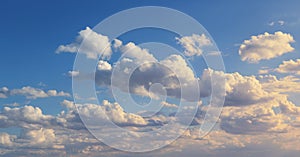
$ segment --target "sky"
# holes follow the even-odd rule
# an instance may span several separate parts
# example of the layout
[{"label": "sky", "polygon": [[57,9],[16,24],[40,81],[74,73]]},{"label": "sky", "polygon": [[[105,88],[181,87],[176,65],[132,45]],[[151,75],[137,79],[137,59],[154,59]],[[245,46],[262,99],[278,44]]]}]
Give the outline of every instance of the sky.
[{"label": "sky", "polygon": [[[55,1],[44,2],[32,0],[27,1],[5,0],[0,2],[0,41],[1,45],[0,70],[0,156],[10,157],[21,156],[111,156],[115,157],[132,156],[196,156],[233,157],[246,156],[277,157],[288,156],[293,157],[300,153],[300,100],[298,96],[300,92],[300,57],[299,52],[300,2],[295,0],[279,1],[272,0],[248,2],[231,0],[227,1],[195,1],[165,0],[123,1],[119,0],[103,1]],[[185,35],[165,29],[146,27],[125,32],[114,39],[97,24],[122,10],[144,6],[156,6],[174,9],[191,17],[201,24],[201,30]],[[121,28],[137,21],[139,13],[129,18],[119,18],[108,30],[113,32],[115,28]],[[192,26],[187,23],[180,23],[179,27],[188,32]],[[154,13],[146,16],[145,21],[155,18],[163,18]],[[212,65],[223,66],[219,68],[210,67],[206,63],[210,58],[214,58]],[[167,17],[167,22],[181,19]],[[211,115],[205,120],[205,115]]]}]

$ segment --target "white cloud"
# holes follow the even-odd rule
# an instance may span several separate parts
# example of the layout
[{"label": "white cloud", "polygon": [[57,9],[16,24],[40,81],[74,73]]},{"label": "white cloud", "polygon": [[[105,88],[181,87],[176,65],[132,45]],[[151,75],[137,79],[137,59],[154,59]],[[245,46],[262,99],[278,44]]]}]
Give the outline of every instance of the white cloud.
[{"label": "white cloud", "polygon": [[300,59],[298,59],[294,61],[294,60],[283,61],[283,63],[279,65],[280,66],[276,69],[275,70],[276,72],[283,73],[290,73],[298,75],[300,75]]},{"label": "white cloud", "polygon": [[[283,99],[274,100],[264,103],[258,103],[254,105],[245,107],[235,106],[225,107],[221,117],[221,128],[225,130],[214,130],[204,138],[198,139],[199,130],[191,127],[183,136],[166,148],[154,152],[162,155],[166,155],[176,150],[180,153],[189,147],[196,147],[205,150],[222,150],[246,148],[256,145],[279,145],[279,150],[298,150],[299,141],[295,138],[299,136],[299,131],[297,124],[298,120],[296,120],[295,125],[288,125],[290,120],[287,116],[289,112],[284,112],[281,114],[275,114],[271,107],[281,104]],[[0,134],[0,150],[6,155],[15,154],[19,153],[24,155],[27,152],[31,152],[32,156],[44,156],[46,152],[59,156],[64,156],[68,155],[79,156],[86,155],[93,156],[106,155],[104,156],[115,155],[123,155],[100,143],[83,128],[73,127],[77,122],[82,124],[77,114],[73,102],[65,100],[61,103],[69,109],[67,112],[48,119],[42,118],[45,116],[40,109],[34,108],[29,106],[21,108],[10,108],[5,109],[1,112],[0,116],[12,115],[8,119],[15,121],[13,126],[20,126],[20,127],[36,125],[39,120],[39,127],[26,127],[20,136],[18,137],[4,133]],[[155,126],[148,125],[147,119],[126,112],[117,104],[104,101],[102,106],[94,104],[79,105],[79,111],[94,119],[103,118],[103,112],[114,122],[120,125],[124,125],[133,126],[133,130],[146,129],[140,126],[147,125],[146,130],[155,128]],[[161,117],[157,115],[152,120],[161,125],[165,124],[164,121],[168,121],[170,117]],[[58,122],[48,125],[50,121],[57,121],[64,119],[61,123],[68,124],[60,126]],[[9,148],[14,148],[19,151],[9,152]],[[133,142],[129,137],[127,143]],[[22,116],[18,116],[20,113],[27,113]],[[28,125],[19,125],[22,122]],[[199,151],[195,154],[199,155]],[[285,141],[282,143],[278,142]]]},{"label": "white cloud", "polygon": [[263,76],[258,76],[258,78],[262,85],[264,89],[268,92],[275,92],[283,94],[290,93],[299,93],[300,91],[300,79],[294,76],[288,76],[278,79],[276,76],[272,75],[265,75]]},{"label": "white cloud", "polygon": [[[205,95],[210,95],[211,83],[211,78],[217,79],[220,78],[226,79],[226,82],[216,82],[215,88],[222,87],[224,86],[224,85],[220,84],[221,83],[225,83],[225,87],[226,94],[225,97],[225,105],[228,106],[243,106],[248,105],[255,104],[259,102],[263,102],[271,98],[271,96],[263,89],[261,84],[260,83],[255,77],[256,76],[243,76],[237,72],[233,73],[225,73],[221,71],[214,71],[210,69],[208,69],[204,71],[200,81],[201,83],[201,90],[205,90],[209,92]],[[215,89],[218,91],[222,91],[222,89]]]},{"label": "white cloud", "polygon": [[281,27],[282,26],[285,24],[285,21],[281,20],[279,20],[278,23]]},{"label": "white cloud", "polygon": [[68,76],[71,77],[75,77],[79,75],[79,71],[68,71]]},{"label": "white cloud", "polygon": [[270,26],[274,26],[275,24],[275,22],[273,21],[267,24]]},{"label": "white cloud", "polygon": [[171,108],[178,108],[179,106],[178,105],[169,103],[165,101],[161,102],[161,103],[164,107]]},{"label": "white cloud", "polygon": [[204,35],[206,34],[197,35],[199,34],[194,34],[190,36],[185,36],[180,38],[176,37],[176,39],[180,45],[182,45],[185,49],[184,54],[187,56],[198,56],[202,55],[203,51],[203,48],[206,46],[211,46],[212,44],[212,43],[209,38]]},{"label": "white cloud", "polygon": [[222,114],[221,119],[221,128],[226,131],[233,134],[260,134],[264,132],[275,132],[279,133],[283,132],[287,132],[289,126],[286,122],[289,118],[281,114],[276,114],[271,105],[279,105],[278,102],[270,101],[266,103],[259,103],[254,106],[246,107],[248,108],[243,108],[225,107]]},{"label": "white cloud", "polygon": [[146,62],[153,62],[157,61],[155,57],[146,49],[144,49],[136,45],[132,42],[130,42],[125,45],[120,46],[120,50],[123,54],[123,58],[128,58],[132,59],[136,62],[138,62],[135,64],[138,64]]},{"label": "white cloud", "polygon": [[0,98],[7,98],[7,97],[9,94],[9,89],[6,87],[2,87],[0,90]]},{"label": "white cloud", "polygon": [[[184,59],[179,55],[171,55],[160,61],[156,62],[144,62],[139,59],[134,57],[134,59],[128,58],[124,58],[115,64],[113,71],[115,75],[111,76],[111,73],[100,73],[96,79],[98,85],[102,85],[108,82],[110,86],[111,84],[110,79],[112,78],[113,83],[112,84],[113,86],[118,88],[125,92],[128,92],[144,96],[150,96],[153,98],[157,97],[161,94],[164,94],[162,90],[150,91],[152,85],[157,83],[162,85],[167,92],[169,97],[181,97],[180,93],[182,88],[184,88],[187,90],[194,89],[197,84],[197,80],[193,72]],[[192,97],[194,95],[190,94],[182,97],[189,99],[188,97]],[[128,80],[129,78],[129,82],[124,80]]]},{"label": "white cloud", "polygon": [[268,60],[282,55],[286,53],[292,52],[294,49],[291,45],[291,43],[295,42],[292,35],[285,33],[278,31],[280,32],[276,32],[273,34],[266,33],[256,36],[252,36],[250,40],[245,40],[241,46],[240,45],[239,54],[241,57],[242,61],[247,61],[251,63],[256,63],[260,61],[261,60]]},{"label": "white cloud", "polygon": [[261,69],[258,71],[258,75],[259,74],[263,75],[261,74],[267,74],[271,71],[268,69]]},{"label": "white cloud", "polygon": [[272,27],[275,26],[279,25],[280,26],[284,26],[286,22],[283,20],[279,20],[277,21],[273,21],[268,23],[268,25]]},{"label": "white cloud", "polygon": [[111,45],[108,37],[93,31],[93,30],[88,27],[86,27],[86,29],[79,32],[79,34],[75,42],[67,45],[61,45],[57,48],[56,53],[66,52],[73,53],[80,53],[85,54],[87,58],[92,59],[98,59],[98,57],[106,58],[110,58],[111,54],[112,54]]},{"label": "white cloud", "polygon": [[20,95],[24,96],[28,99],[46,98],[47,97],[59,97],[57,96],[64,97],[70,97],[70,94],[63,91],[51,90],[45,91],[41,89],[37,88],[34,88],[29,86],[25,86],[20,89],[15,89],[9,90],[8,88],[4,87],[0,90],[0,94],[1,98],[6,98],[9,96]]},{"label": "white cloud", "polygon": [[141,116],[130,113],[126,113],[121,106],[117,103],[111,103],[106,100],[104,100],[102,104],[102,106],[94,104],[84,104],[82,105],[78,104],[78,112],[82,115],[80,116],[93,118],[98,120],[98,122],[102,120],[107,120],[107,118],[111,121],[119,125],[124,125],[143,126],[147,125],[147,121],[141,117]]},{"label": "white cloud", "polygon": [[53,121],[54,117],[49,115],[45,115],[43,114],[41,109],[37,107],[29,106],[25,106],[23,107],[15,107],[17,108],[4,107],[2,112],[0,114],[0,121],[1,127],[7,127],[16,126],[26,128],[35,128],[40,126],[41,125],[50,125],[52,119]]},{"label": "white cloud", "polygon": [[115,39],[113,41],[113,48],[116,50],[122,46],[123,44],[123,42],[121,40]]},{"label": "white cloud", "polygon": [[3,146],[12,146],[13,145],[13,141],[16,137],[17,136],[6,134],[8,133],[0,133],[0,147]]},{"label": "white cloud", "polygon": [[61,103],[62,106],[68,109],[70,109],[75,110],[76,108],[75,104],[74,103],[74,102],[67,100],[63,100]]},{"label": "white cloud", "polygon": [[100,60],[98,63],[98,68],[97,69],[101,71],[109,71],[113,68],[112,67],[107,61]]},{"label": "white cloud", "polygon": [[27,139],[31,145],[39,146],[39,147],[47,145],[52,145],[53,143],[56,139],[56,137],[53,129],[48,129],[40,128],[42,129],[34,130],[25,130],[25,131],[22,136],[23,139]]}]

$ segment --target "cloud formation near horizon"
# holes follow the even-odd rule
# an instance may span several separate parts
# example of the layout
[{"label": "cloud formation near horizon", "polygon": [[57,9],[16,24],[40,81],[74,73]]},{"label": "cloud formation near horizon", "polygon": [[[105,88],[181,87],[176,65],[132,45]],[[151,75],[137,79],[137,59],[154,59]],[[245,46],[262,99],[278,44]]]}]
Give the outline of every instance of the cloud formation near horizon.
[{"label": "cloud formation near horizon", "polygon": [[[212,151],[216,153],[221,152],[218,156],[229,156],[233,153],[229,150],[261,147],[261,149],[272,147],[282,151],[299,151],[300,121],[300,107],[290,101],[287,92],[300,92],[299,78],[292,75],[281,78],[271,75],[243,75],[237,72],[228,73],[207,68],[197,77],[182,55],[173,54],[159,60],[146,49],[140,47],[132,42],[126,44],[116,38],[111,45],[107,36],[95,32],[88,27],[84,30],[80,31],[76,41],[70,44],[58,46],[57,52],[83,53],[88,59],[100,59],[96,68],[96,84],[101,87],[108,87],[112,84],[121,90],[145,97],[156,98],[165,93],[159,89],[150,89],[153,84],[161,84],[171,98],[181,98],[181,88],[188,89],[188,94],[182,97],[187,100],[194,101],[194,92],[191,87],[199,86],[201,92],[196,97],[209,99],[213,89],[220,93],[224,90],[225,102],[223,111],[214,129],[205,137],[199,138],[199,129],[196,127],[201,125],[208,110],[209,103],[200,101],[192,124],[178,140],[167,147],[156,152],[150,152],[148,156],[169,155],[179,155],[182,150],[193,150],[192,145],[196,147],[194,156],[215,155]],[[160,104],[165,109],[170,109],[169,112],[158,112],[151,117],[143,116],[146,111],[134,113],[127,112],[119,103],[104,99],[101,104],[76,104],[72,101],[64,99],[61,103],[63,110],[55,115],[45,114],[42,108],[29,105],[7,106],[0,111],[0,129],[20,128],[20,134],[0,133],[0,155],[9,156],[25,155],[36,156],[99,156],[99,152],[104,156],[114,155],[124,156],[124,152],[119,152],[96,140],[87,130],[80,117],[92,119],[98,123],[97,127],[108,120],[122,128],[140,132],[145,132],[157,129],[177,119],[175,110],[179,108],[178,104],[164,101]],[[294,50],[290,44],[295,41],[290,34],[277,32],[273,34],[265,33],[244,41],[240,48],[241,59],[252,63],[277,57]],[[28,99],[37,99],[51,97],[70,97],[70,94],[63,91],[47,90],[27,86],[19,89],[9,89],[3,86],[0,90],[0,98],[4,99],[16,95],[23,96]],[[178,42],[184,49],[184,55],[190,57],[202,56],[203,47],[211,45],[211,41],[204,34],[194,35],[176,38]],[[278,72],[298,75],[298,61],[290,60],[282,63],[276,70]],[[110,61],[111,56],[117,50],[124,57],[115,62]],[[74,70],[66,73],[75,79],[82,77],[82,72]],[[109,132],[111,128],[106,125],[100,128]],[[125,144],[133,142],[133,138],[126,138]],[[168,133],[181,131],[175,128]],[[130,73],[130,78],[128,82],[124,81]],[[80,47],[82,40],[88,42]],[[154,141],[147,141],[149,145]],[[140,138],[136,134],[134,138]],[[212,78],[218,81],[213,82]],[[213,110],[217,108],[209,108]]]}]

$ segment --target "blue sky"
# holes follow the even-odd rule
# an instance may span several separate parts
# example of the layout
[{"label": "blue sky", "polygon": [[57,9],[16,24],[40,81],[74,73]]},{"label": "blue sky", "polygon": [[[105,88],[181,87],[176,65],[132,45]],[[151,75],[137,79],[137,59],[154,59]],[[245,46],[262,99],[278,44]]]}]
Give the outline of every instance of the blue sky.
[{"label": "blue sky", "polygon": [[[276,149],[281,154],[294,154],[299,153],[299,149],[291,146],[299,143],[291,140],[299,129],[300,120],[298,107],[300,103],[297,96],[300,92],[299,75],[300,65],[297,61],[300,56],[300,33],[299,29],[300,23],[300,2],[295,0],[279,1],[266,0],[253,2],[237,1],[188,1],[172,0],[152,1],[148,0],[140,1],[123,1],[119,0],[105,1],[53,1],[45,2],[32,0],[28,1],[5,0],[0,3],[0,41],[1,45],[0,68],[0,124],[4,124],[0,129],[2,141],[8,137],[16,142],[0,143],[0,155],[15,156],[27,153],[34,149],[40,149],[54,153],[68,154],[72,146],[85,148],[89,144],[93,149],[97,150],[96,144],[92,142],[79,142],[70,144],[66,141],[59,143],[56,139],[50,143],[44,142],[43,148],[38,148],[36,144],[32,144],[32,149],[28,149],[23,146],[26,140],[35,139],[31,135],[35,134],[39,136],[46,135],[51,137],[61,135],[64,129],[56,129],[62,126],[66,127],[73,133],[87,131],[78,129],[72,130],[70,126],[77,127],[78,121],[67,116],[76,117],[75,111],[72,105],[73,98],[72,91],[72,79],[67,72],[72,71],[75,57],[75,53],[56,53],[60,46],[75,43],[79,32],[92,28],[106,18],[120,11],[134,7],[149,6],[160,6],[175,9],[191,16],[204,26],[214,40],[221,52],[225,66],[226,72],[222,73],[214,72],[212,73],[232,82],[226,88],[225,113],[219,126],[221,131],[212,133],[212,136],[222,136],[218,142],[208,137],[212,143],[221,143],[222,147],[204,144],[198,141],[193,141],[194,136],[189,140],[181,139],[169,149],[151,152],[155,155],[169,156],[173,154],[173,149],[178,150],[183,147],[181,154],[189,155],[187,143],[192,143],[190,155],[199,154],[194,148],[199,146],[213,150],[218,147],[215,152],[219,157],[224,152],[230,154],[232,150],[244,150],[252,152],[259,149],[254,147],[257,140],[263,148]],[[137,44],[152,41],[167,43],[182,51],[188,50],[176,37],[182,38],[173,33],[162,30],[147,28],[128,32],[119,37],[123,47],[130,42]],[[268,135],[272,136],[278,132],[284,132],[277,143],[269,147],[251,135],[255,134],[259,138],[264,138]],[[131,126],[142,126],[146,123],[145,129],[149,129],[151,120],[141,118],[131,123],[131,118],[127,122],[119,121],[120,125]],[[37,118],[29,119],[26,124],[17,122],[18,117],[29,118],[21,114],[21,109],[23,113],[29,110],[37,114]],[[202,68],[197,75],[200,80],[204,79],[206,66],[200,56],[200,59],[190,60]],[[258,111],[269,113],[275,107],[281,107],[282,115],[274,115],[261,118]],[[106,62],[112,65],[118,58],[118,54],[123,53],[121,48],[113,52],[112,58]],[[258,59],[256,64],[242,57],[250,57],[255,53],[262,55],[251,59]],[[236,111],[233,116],[240,117],[240,121],[234,121],[225,114]],[[225,142],[222,138],[236,140],[237,145],[231,145]],[[7,105],[11,109],[16,108],[16,118],[9,117],[13,112],[6,109]],[[90,155],[109,155],[102,152],[92,150]],[[258,116],[249,117],[240,113],[244,108],[246,113]],[[40,108],[44,115],[39,115],[38,108],[23,109],[30,106]],[[1,116],[5,116],[14,122],[1,121]],[[250,124],[244,126],[248,131],[238,127],[242,122]],[[15,154],[9,151],[7,147],[20,150]],[[266,31],[272,36],[269,41],[259,38],[267,38]],[[259,119],[257,123],[264,122],[259,126],[254,125],[255,118]],[[63,145],[65,149],[58,149],[54,152],[47,149],[55,149]],[[67,121],[65,125],[57,121],[61,118]],[[124,156],[128,155],[117,151],[116,156]],[[241,140],[242,135],[254,141]],[[251,36],[257,37],[259,41],[251,40]],[[200,96],[205,104],[208,98]],[[286,124],[287,119],[297,120]],[[101,99],[112,99],[105,95]],[[114,105],[108,103],[107,106],[114,108]],[[265,108],[255,108],[256,104]],[[75,155],[81,156],[83,152],[79,152]],[[203,154],[215,154],[208,151]],[[242,43],[247,47],[242,50]],[[286,142],[288,146],[279,145]],[[294,62],[287,62],[285,67],[285,62],[290,60]],[[265,140],[272,141],[270,137]],[[108,152],[115,154],[110,149]],[[275,34],[279,31],[283,34]],[[249,44],[245,40],[253,42]],[[62,109],[65,113],[61,114]],[[90,138],[88,134],[84,134]],[[242,145],[246,147],[238,147]]]}]

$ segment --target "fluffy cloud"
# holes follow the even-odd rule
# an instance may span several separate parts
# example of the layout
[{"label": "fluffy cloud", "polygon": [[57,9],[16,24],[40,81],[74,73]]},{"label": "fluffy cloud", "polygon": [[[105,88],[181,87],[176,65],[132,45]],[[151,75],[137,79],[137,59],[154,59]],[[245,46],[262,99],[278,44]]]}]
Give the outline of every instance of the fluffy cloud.
[{"label": "fluffy cloud", "polygon": [[[263,102],[271,98],[271,94],[270,96],[269,93],[265,91],[260,83],[256,78],[255,76],[243,76],[237,72],[233,73],[225,73],[220,71],[216,71],[209,69],[208,69],[204,71],[200,81],[202,86],[201,85],[201,90],[211,91],[210,90],[211,80],[212,76],[215,79],[221,78],[226,79],[226,82],[217,82],[217,85],[213,85],[216,87],[223,87],[224,85],[220,84],[221,83],[225,83],[225,91],[226,91],[225,100],[225,106],[242,106],[255,104],[261,102]],[[221,89],[216,89],[221,91],[223,90]],[[210,92],[206,94],[209,96]]]},{"label": "fluffy cloud", "polygon": [[281,63],[278,68],[274,70],[280,73],[291,73],[295,74],[300,75],[300,59],[296,59],[298,60],[293,61],[295,60],[283,61],[282,65]]},{"label": "fluffy cloud", "polygon": [[[154,91],[150,91],[152,84],[161,84],[167,92],[171,97],[181,97],[181,88],[185,88],[187,90],[194,89],[198,82],[193,72],[184,59],[179,55],[172,55],[160,61],[156,61],[151,54],[149,55],[144,51],[146,58],[142,57],[140,52],[138,56],[132,52],[125,57],[115,64],[114,68],[110,71],[98,71],[96,75],[96,80],[97,84],[101,86],[106,85],[111,85],[120,89],[125,92],[137,94],[145,96],[157,97],[159,94],[165,94],[158,90]],[[148,57],[149,62],[146,61],[145,63],[143,60]],[[189,96],[192,97],[192,95],[186,95],[187,100]],[[111,71],[114,71],[113,76]],[[110,83],[112,79],[113,83]],[[150,62],[151,61],[155,61],[155,62]]]},{"label": "fluffy cloud", "polygon": [[97,69],[100,71],[109,71],[113,68],[112,67],[107,61],[100,60],[98,63]]},{"label": "fluffy cloud", "polygon": [[111,54],[112,54],[111,45],[108,37],[101,34],[98,34],[88,27],[84,30],[80,31],[78,36],[75,42],[67,45],[61,45],[57,48],[56,53],[67,52],[72,53],[76,53],[78,52],[86,55],[88,57],[86,58],[94,59],[98,59],[98,57],[106,58],[110,58]]},{"label": "fluffy cloud", "polygon": [[41,89],[37,88],[34,88],[29,86],[25,86],[20,89],[14,89],[10,90],[6,87],[1,88],[0,93],[0,98],[7,98],[8,96],[19,95],[25,96],[28,99],[47,98],[45,97],[70,97],[70,94],[63,91],[51,90],[45,91]]},{"label": "fluffy cloud", "polygon": [[102,104],[102,106],[94,104],[90,104],[78,105],[78,111],[80,115],[86,118],[90,117],[91,118],[97,119],[98,121],[109,120],[119,125],[125,125],[142,126],[147,125],[147,121],[140,116],[135,114],[130,113],[126,113],[121,106],[117,103],[111,103],[106,100],[104,100]]},{"label": "fluffy cloud", "polygon": [[[168,147],[159,151],[159,154],[168,154],[176,150],[181,153],[189,147],[196,146],[205,150],[219,150],[238,149],[248,147],[252,145],[263,145],[264,142],[269,145],[280,145],[279,149],[298,150],[296,138],[299,134],[299,130],[296,129],[299,120],[292,120],[286,116],[289,112],[283,110],[281,114],[276,114],[272,108],[274,106],[283,105],[279,103],[284,103],[283,98],[279,100],[272,100],[268,102],[244,107],[236,106],[226,106],[221,117],[220,125],[222,130],[214,130],[208,135],[200,139],[198,138],[199,130],[193,127],[187,130],[183,137],[179,139]],[[11,115],[17,115],[5,118],[15,122],[12,126],[32,126],[40,122],[39,127],[26,127],[22,132],[21,136],[16,136],[5,133],[0,134],[0,151],[7,156],[19,153],[25,155],[29,150],[32,156],[44,156],[48,155],[65,156],[71,155],[75,156],[90,155],[88,156],[111,155],[125,155],[124,153],[115,151],[99,142],[83,128],[79,129],[75,127],[69,127],[77,123],[83,125],[78,116],[77,110],[73,102],[65,100],[61,104],[69,109],[67,112],[63,112],[55,117],[44,115],[40,109],[29,106],[18,108],[5,108],[1,113],[0,117]],[[104,118],[103,113],[114,122],[120,125],[131,126],[145,126],[147,130],[157,126],[151,126],[155,123],[148,124],[147,120],[139,116],[124,112],[122,108],[118,104],[105,101],[100,105],[90,104],[78,105],[78,111],[94,119]],[[164,120],[170,117],[162,117],[157,115],[151,121],[161,122],[160,125],[165,125]],[[290,128],[289,121],[296,121],[293,129]],[[12,152],[7,148],[17,148],[18,151]],[[142,127],[133,127],[135,130],[146,129]],[[18,125],[21,120],[28,125]],[[175,107],[173,104],[163,103],[167,106]],[[60,121],[48,125],[48,121]],[[197,113],[203,116],[204,113]],[[131,142],[130,137],[127,142]],[[286,141],[281,144],[280,141]]]},{"label": "fluffy cloud", "polygon": [[[244,106],[240,107],[232,106],[228,106],[224,107],[223,112],[221,118],[221,128],[226,131],[230,133],[237,134],[260,134],[264,132],[284,133],[291,129],[290,126],[293,121],[292,120],[295,115],[297,117],[300,112],[300,108],[288,100],[288,95],[282,94],[283,90],[277,87],[272,86],[274,82],[279,82],[276,77],[270,75],[265,76],[260,76],[259,80],[261,84],[260,86],[260,90],[265,90],[265,93],[270,93],[266,96],[272,99],[266,99],[263,101],[258,101],[250,106]],[[267,86],[264,84],[268,84]]]},{"label": "fluffy cloud", "polygon": [[[183,136],[169,146],[156,152],[151,152],[142,156],[181,156],[182,151],[187,151],[190,156],[233,156],[231,152],[240,152],[244,150],[239,148],[252,148],[256,151],[259,146],[262,151],[266,148],[279,148],[275,150],[299,150],[300,122],[299,118],[300,110],[296,105],[289,101],[285,92],[298,91],[299,78],[290,76],[279,79],[272,75],[260,76],[244,76],[238,73],[227,73],[206,69],[200,77],[195,76],[193,72],[184,59],[178,55],[171,55],[159,61],[146,49],[142,49],[133,43],[123,45],[122,41],[116,39],[111,46],[115,50],[120,51],[123,56],[119,61],[112,65],[104,60],[100,60],[97,67],[96,80],[99,85],[111,85],[112,71],[117,71],[115,87],[127,92],[154,97],[164,93],[157,90],[151,90],[151,86],[158,83],[163,85],[169,96],[176,97],[181,97],[181,88],[193,89],[196,85],[200,84],[201,90],[200,97],[209,97],[213,89],[220,92],[225,91],[225,107],[216,127],[205,138],[199,138],[199,129],[194,126],[202,123],[208,109],[206,105],[199,105],[200,108],[197,113],[192,125]],[[143,117],[139,114],[128,113],[117,103],[112,103],[105,100],[101,105],[95,104],[75,104],[71,101],[65,100],[60,104],[67,109],[56,115],[45,115],[40,108],[31,106],[15,107],[4,107],[0,114],[0,127],[5,128],[15,127],[22,128],[22,132],[19,137],[5,133],[0,134],[0,155],[7,156],[100,156],[134,156],[135,154],[126,154],[114,150],[96,140],[86,129],[80,118],[79,114],[84,117],[95,120],[102,129],[108,129],[108,136],[113,134],[109,128],[100,125],[108,119],[123,128],[140,132],[155,130],[173,120],[175,113],[161,112],[156,114],[152,117]],[[268,59],[283,55],[279,51],[287,50],[286,46],[293,42],[292,36],[279,32],[273,34],[263,34],[244,42],[241,48],[243,53],[241,55],[244,60],[256,62],[262,59]],[[189,37],[177,38],[178,42],[186,49],[185,56],[200,56],[203,52],[202,46],[212,44],[204,35],[193,35]],[[10,95],[23,95],[29,98],[35,98],[64,95],[55,90],[44,91],[36,88],[28,87],[13,90],[3,87],[0,91],[0,97],[4,98]],[[89,53],[102,48],[94,45],[86,45],[84,53],[87,57],[95,59],[100,54]],[[80,42],[58,48],[58,52],[64,51],[77,52]],[[92,32],[92,37],[88,39],[92,43],[101,40],[107,42],[104,36]],[[167,102],[162,102],[163,107],[173,110],[177,109],[178,105]],[[79,42],[90,30],[88,28],[80,33]],[[123,81],[132,73],[129,82]],[[126,143],[131,143],[133,138],[127,138]],[[111,52],[104,57],[110,57]],[[186,94],[184,98],[191,98]],[[266,52],[268,55],[259,55]],[[236,156],[241,156],[246,153],[242,153]],[[193,95],[193,91],[187,93]],[[190,150],[195,147],[194,152]],[[181,131],[175,129],[171,131]],[[138,136],[134,138],[143,138]]]},{"label": "fluffy cloud", "polygon": [[49,126],[52,122],[53,119],[54,121],[54,117],[49,115],[45,115],[43,114],[41,109],[37,107],[29,106],[26,106],[22,107],[15,107],[17,108],[4,107],[0,115],[0,123],[2,128],[16,126],[24,128],[37,128],[41,126]]},{"label": "fluffy cloud", "polygon": [[184,54],[187,56],[198,56],[202,55],[203,51],[203,48],[206,46],[211,46],[212,44],[212,43],[209,38],[204,35],[206,34],[197,35],[199,34],[194,34],[190,36],[185,36],[180,38],[176,38],[176,39],[180,45],[182,45],[185,49]]},{"label": "fluffy cloud", "polygon": [[259,78],[258,79],[261,83],[264,89],[268,92],[275,92],[283,94],[288,93],[299,93],[300,91],[300,79],[294,76],[288,76],[278,79],[276,76],[272,75],[261,75],[257,77]]},{"label": "fluffy cloud", "polygon": [[[243,76],[238,73],[226,73],[209,69],[204,70],[202,76],[198,78],[196,77],[191,69],[180,55],[172,55],[157,63],[151,63],[143,64],[135,69],[137,66],[133,60],[126,58],[117,63],[114,69],[115,75],[111,76],[112,72],[99,72],[96,78],[98,85],[111,85],[110,79],[113,77],[113,86],[118,88],[124,91],[145,96],[149,96],[155,98],[157,95],[164,94],[159,91],[153,92],[150,91],[152,84],[158,83],[162,85],[170,97],[184,98],[188,100],[192,100],[198,97],[206,97],[210,96],[212,87],[217,91],[221,92],[225,90],[225,105],[230,106],[241,106],[255,104],[259,102],[263,102],[273,98],[271,94],[264,90],[261,83],[257,80],[255,76]],[[185,88],[186,91],[195,90],[196,85],[200,85],[200,96],[187,95],[182,97],[180,89]],[[211,79],[212,79],[217,80],[213,86]],[[125,81],[127,77],[129,79],[129,83]],[[225,82],[221,80],[228,80]],[[127,75],[131,74],[130,77]]]},{"label": "fluffy cloud", "polygon": [[276,133],[286,132],[288,128],[288,124],[284,122],[289,119],[285,116],[281,114],[276,114],[271,105],[275,105],[273,106],[279,105],[278,102],[274,102],[270,101],[266,103],[268,104],[263,103],[257,104],[257,106],[253,106],[246,108],[241,108],[227,107],[223,110],[223,114],[221,118],[221,128],[227,132],[234,134],[260,134],[264,132],[278,132]]},{"label": "fluffy cloud", "polygon": [[29,143],[32,145],[40,146],[43,145],[52,145],[52,144],[56,139],[56,137],[53,129],[48,129],[40,128],[42,129],[34,130],[25,130],[25,132],[23,132],[22,138],[25,139],[29,140]]},{"label": "fluffy cloud", "polygon": [[130,42],[125,45],[119,46],[119,48],[122,54],[123,54],[123,58],[128,58],[132,59],[138,63],[135,64],[140,64],[146,62],[153,62],[157,61],[155,57],[146,49],[144,49],[136,45],[132,42]]},{"label": "fluffy cloud", "polygon": [[0,90],[0,98],[7,98],[7,97],[9,94],[9,89],[6,87],[2,87]]},{"label": "fluffy cloud", "polygon": [[291,52],[295,49],[290,44],[294,42],[293,36],[289,34],[281,32],[275,32],[274,34],[270,34],[266,32],[266,33],[256,36],[252,36],[250,40],[245,40],[241,45],[239,50],[239,54],[241,57],[242,61],[247,61],[251,63],[256,63],[260,61],[261,60],[266,60],[274,58],[282,55],[289,52]]},{"label": "fluffy cloud", "polygon": [[13,141],[16,137],[17,136],[6,134],[8,133],[0,133],[0,147],[3,146],[12,146],[13,145]]}]

